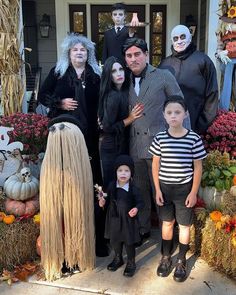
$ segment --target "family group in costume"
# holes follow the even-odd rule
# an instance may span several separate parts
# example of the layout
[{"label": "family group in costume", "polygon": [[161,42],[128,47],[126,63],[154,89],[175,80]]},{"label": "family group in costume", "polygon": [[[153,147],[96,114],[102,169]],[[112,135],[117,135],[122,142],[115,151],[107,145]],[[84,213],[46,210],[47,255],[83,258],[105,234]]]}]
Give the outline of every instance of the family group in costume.
[{"label": "family group in costume", "polygon": [[[94,43],[85,37],[74,33],[69,34],[62,43],[63,53],[57,64],[50,72],[43,84],[39,96],[40,102],[49,108],[48,116],[52,119],[49,125],[49,134],[46,152],[41,171],[40,190],[42,222],[41,227],[42,249],[42,263],[48,280],[52,280],[60,276],[64,268],[84,270],[93,268],[95,264],[95,256],[109,256],[108,241],[115,257],[107,267],[108,271],[115,271],[124,264],[122,253],[124,245],[127,255],[127,262],[123,275],[129,277],[135,275],[135,247],[150,236],[151,224],[151,208],[154,203],[162,228],[162,257],[156,273],[163,277],[169,275],[172,262],[173,230],[176,220],[179,227],[179,253],[173,279],[179,282],[186,280],[186,254],[189,248],[189,233],[193,218],[193,211],[202,171],[202,161],[206,156],[201,138],[196,132],[204,133],[216,115],[218,104],[218,95],[216,73],[213,63],[205,54],[197,51],[188,28],[184,26],[176,26],[171,33],[173,47],[171,56],[163,60],[158,69],[148,63],[148,47],[145,41],[133,36],[132,28],[124,27],[125,7],[119,2],[112,7],[113,28],[105,33],[102,72],[96,61]],[[107,195],[97,197],[92,186],[97,183],[102,185]],[[134,16],[132,22],[137,24],[138,18]]]}]

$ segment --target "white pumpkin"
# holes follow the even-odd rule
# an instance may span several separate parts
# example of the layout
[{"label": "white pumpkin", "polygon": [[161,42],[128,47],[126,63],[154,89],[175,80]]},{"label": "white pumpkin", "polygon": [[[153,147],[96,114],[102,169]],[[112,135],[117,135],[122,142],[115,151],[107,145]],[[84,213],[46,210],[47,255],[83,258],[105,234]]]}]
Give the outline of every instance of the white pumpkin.
[{"label": "white pumpkin", "polygon": [[220,206],[223,201],[223,196],[225,192],[225,190],[218,192],[215,187],[210,187],[206,186],[206,187],[200,189],[199,192],[199,196],[203,199],[207,206],[207,207],[211,207]]},{"label": "white pumpkin", "polygon": [[231,187],[230,190],[230,194],[235,197],[236,197],[236,185],[235,185]]},{"label": "white pumpkin", "polygon": [[29,168],[22,168],[20,172],[11,176],[5,181],[4,186],[4,190],[7,196],[8,197],[15,200],[19,200],[23,201],[31,198],[37,194],[39,190],[39,183],[38,179],[31,175],[30,170]]}]

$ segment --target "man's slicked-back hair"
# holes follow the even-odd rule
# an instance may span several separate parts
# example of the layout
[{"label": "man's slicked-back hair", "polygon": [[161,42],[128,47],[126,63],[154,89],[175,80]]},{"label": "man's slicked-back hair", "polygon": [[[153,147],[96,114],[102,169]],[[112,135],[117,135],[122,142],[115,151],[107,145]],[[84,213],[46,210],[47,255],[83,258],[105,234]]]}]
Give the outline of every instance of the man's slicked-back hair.
[{"label": "man's slicked-back hair", "polygon": [[134,46],[140,48],[144,53],[148,51],[148,49],[146,41],[142,39],[138,38],[128,38],[125,42],[123,46],[123,51],[124,55],[125,53],[130,47]]}]

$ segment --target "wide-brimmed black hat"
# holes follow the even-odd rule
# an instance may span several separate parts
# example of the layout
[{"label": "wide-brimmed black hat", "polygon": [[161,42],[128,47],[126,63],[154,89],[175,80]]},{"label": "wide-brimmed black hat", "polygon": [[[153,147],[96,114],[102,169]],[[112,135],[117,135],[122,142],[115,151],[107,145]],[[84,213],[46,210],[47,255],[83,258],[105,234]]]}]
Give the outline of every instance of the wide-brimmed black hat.
[{"label": "wide-brimmed black hat", "polygon": [[133,177],[134,173],[134,163],[132,158],[128,155],[121,155],[117,157],[115,161],[114,168],[115,173],[119,167],[123,165],[125,165],[129,167],[131,172],[131,176]]},{"label": "wide-brimmed black hat", "polygon": [[68,122],[73,124],[77,126],[81,129],[80,123],[79,120],[77,120],[74,116],[67,114],[63,114],[61,115],[60,115],[56,117],[49,121],[48,125],[48,129],[52,126],[57,123]]}]

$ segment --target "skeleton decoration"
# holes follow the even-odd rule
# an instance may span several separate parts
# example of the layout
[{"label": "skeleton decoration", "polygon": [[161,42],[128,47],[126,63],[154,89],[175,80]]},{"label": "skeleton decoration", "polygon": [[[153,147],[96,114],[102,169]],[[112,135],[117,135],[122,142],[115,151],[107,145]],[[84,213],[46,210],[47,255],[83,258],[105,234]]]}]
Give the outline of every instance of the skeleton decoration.
[{"label": "skeleton decoration", "polygon": [[14,174],[19,171],[22,161],[22,159],[20,153],[23,149],[23,145],[22,143],[18,141],[9,143],[10,139],[8,133],[9,132],[14,130],[14,128],[10,127],[8,127],[0,126],[0,186],[3,186],[6,179],[10,176]]},{"label": "skeleton decoration", "polygon": [[30,168],[26,167],[24,168],[22,168],[20,172],[22,181],[25,182],[30,182],[31,180],[31,173]]},{"label": "skeleton decoration", "polygon": [[188,47],[192,40],[192,36],[189,30],[186,26],[182,25],[178,25],[174,27],[171,33],[171,39],[174,50],[178,52],[182,52],[183,51]]}]

